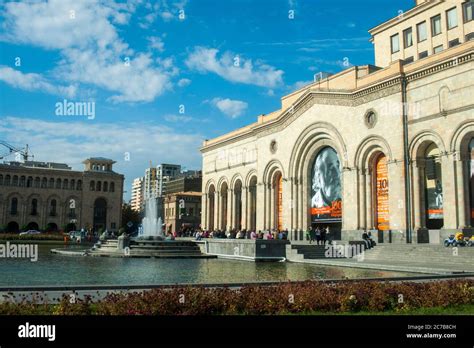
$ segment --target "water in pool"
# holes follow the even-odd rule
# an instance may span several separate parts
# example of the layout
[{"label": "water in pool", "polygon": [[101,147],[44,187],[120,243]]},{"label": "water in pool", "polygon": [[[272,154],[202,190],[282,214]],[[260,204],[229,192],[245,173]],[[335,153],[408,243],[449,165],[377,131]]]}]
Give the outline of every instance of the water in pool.
[{"label": "water in pool", "polygon": [[141,259],[97,257],[79,257],[51,254],[49,250],[56,247],[49,245],[40,245],[38,261],[34,262],[24,259],[0,259],[0,286],[69,285],[95,285],[170,284],[184,283],[189,284],[229,283],[268,281],[305,280],[312,279],[330,279],[408,276],[408,273],[336,267],[330,267],[299,263],[279,262],[266,262],[260,263],[220,259]]}]

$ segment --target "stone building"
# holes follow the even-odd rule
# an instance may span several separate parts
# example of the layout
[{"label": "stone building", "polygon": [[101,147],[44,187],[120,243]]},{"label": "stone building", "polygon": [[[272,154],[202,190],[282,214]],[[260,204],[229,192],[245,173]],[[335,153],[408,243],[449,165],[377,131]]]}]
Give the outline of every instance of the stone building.
[{"label": "stone building", "polygon": [[414,8],[369,30],[375,51],[375,65],[355,66],[317,81],[281,98],[281,109],[258,117],[256,122],[214,139],[205,141],[201,149],[203,160],[203,200],[202,227],[208,229],[288,229],[292,240],[303,240],[304,230],[313,225],[329,226],[333,238],[345,240],[360,239],[363,231],[372,230],[380,242],[409,243],[438,242],[458,229],[472,235],[474,221],[474,40],[473,2],[418,1]]},{"label": "stone building", "polygon": [[201,192],[179,192],[165,195],[163,200],[164,220],[166,227],[166,231],[172,233],[180,231],[187,228],[195,229],[199,228],[201,220]]},{"label": "stone building", "polygon": [[85,166],[85,171],[75,171],[66,165],[62,164],[35,162],[0,164],[0,227],[9,232],[17,232],[31,229],[53,231],[64,229],[68,231],[83,228],[117,230],[120,226],[124,176],[113,171],[112,167],[115,162],[105,158],[89,158],[83,162]]}]

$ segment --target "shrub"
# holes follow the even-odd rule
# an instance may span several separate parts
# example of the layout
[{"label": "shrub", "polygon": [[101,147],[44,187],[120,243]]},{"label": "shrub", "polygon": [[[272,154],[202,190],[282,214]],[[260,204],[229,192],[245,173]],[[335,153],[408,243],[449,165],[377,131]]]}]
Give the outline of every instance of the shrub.
[{"label": "shrub", "polygon": [[245,286],[237,290],[226,288],[205,288],[201,286],[195,286],[155,289],[143,292],[123,293],[111,293],[101,300],[93,303],[89,297],[71,304],[68,297],[64,296],[56,306],[22,300],[18,303],[0,302],[0,315],[34,315],[43,314],[66,315],[232,315],[240,314],[253,315],[268,315],[298,313],[349,313],[362,311],[367,312],[381,312],[389,310],[404,312],[412,309],[466,305],[474,305],[474,280],[463,279],[461,280],[438,281],[419,283],[409,282],[399,283],[368,281],[328,283],[309,281],[305,282],[285,283],[277,285],[257,285]]}]

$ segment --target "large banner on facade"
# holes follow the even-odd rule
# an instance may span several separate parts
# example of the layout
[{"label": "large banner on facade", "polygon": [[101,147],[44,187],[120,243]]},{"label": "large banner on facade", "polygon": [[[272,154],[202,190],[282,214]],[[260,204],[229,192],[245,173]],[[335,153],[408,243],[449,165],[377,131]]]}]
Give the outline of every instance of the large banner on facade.
[{"label": "large banner on facade", "polygon": [[316,157],[312,168],[311,191],[311,208],[312,221],[327,221],[336,222],[341,221],[342,215],[342,203],[341,180],[341,165],[336,151],[330,147],[326,147],[320,151]]},{"label": "large banner on facade", "polygon": [[443,219],[443,195],[441,179],[437,178],[432,180],[427,180],[427,188],[426,192],[427,196],[427,203],[428,207],[427,211],[429,219]]},{"label": "large banner on facade", "polygon": [[388,172],[387,161],[386,156],[381,155],[376,163],[376,191],[377,213],[377,230],[390,230],[389,217],[389,199],[388,176]]}]

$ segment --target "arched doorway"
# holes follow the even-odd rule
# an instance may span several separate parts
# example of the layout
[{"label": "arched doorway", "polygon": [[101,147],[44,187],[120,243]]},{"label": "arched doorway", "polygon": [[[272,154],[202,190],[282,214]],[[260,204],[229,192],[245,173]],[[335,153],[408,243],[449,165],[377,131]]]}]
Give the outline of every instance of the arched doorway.
[{"label": "arched doorway", "polygon": [[251,178],[249,185],[249,205],[248,209],[249,213],[249,228],[252,232],[256,230],[256,217],[257,195],[257,177],[255,176]]},{"label": "arched doorway", "polygon": [[241,180],[237,180],[234,186],[234,225],[236,229],[240,230],[242,227],[242,184]]},{"label": "arched doorway", "polygon": [[424,180],[425,202],[425,209],[426,229],[440,229],[444,226],[443,203],[442,174],[440,152],[436,144],[432,143],[426,148],[424,160],[425,164],[425,176]]},{"label": "arched doorway", "polygon": [[224,182],[221,187],[220,197],[221,205],[221,214],[220,218],[221,224],[220,223],[221,230],[226,230],[227,228],[227,219],[228,199],[228,186],[226,182]]},{"label": "arched doorway", "polygon": [[39,231],[39,227],[37,223],[35,222],[31,222],[27,224],[26,230],[34,230]]},{"label": "arched doorway", "polygon": [[332,147],[326,146],[319,151],[315,157],[313,164],[311,168],[309,184],[310,199],[310,209],[312,228],[318,227],[323,228],[330,227],[330,231],[332,239],[339,239],[342,225],[342,190],[341,173],[342,169],[338,154]]},{"label": "arched doorway", "polygon": [[214,230],[214,222],[215,210],[214,212],[215,204],[215,189],[214,185],[211,185],[208,192],[208,228],[210,231]]},{"label": "arched doorway", "polygon": [[7,228],[7,232],[10,233],[19,233],[19,224],[17,222],[13,221],[12,221],[8,223]]},{"label": "arched doorway", "polygon": [[282,198],[283,190],[282,185],[283,181],[281,172],[278,171],[274,176],[272,185],[274,194],[273,200],[274,202],[274,211],[273,213],[274,217],[273,228],[279,230],[283,230],[283,203]]},{"label": "arched doorway", "polygon": [[387,231],[390,229],[389,212],[389,187],[388,174],[387,157],[382,152],[376,156],[373,169],[374,171],[374,176],[375,200],[375,207],[374,212],[375,222],[374,226],[380,231]]},{"label": "arched doorway", "polygon": [[107,203],[105,199],[103,198],[97,198],[94,203],[94,214],[93,223],[94,229],[95,231],[99,231],[101,229],[106,229],[106,221],[107,207]]}]

